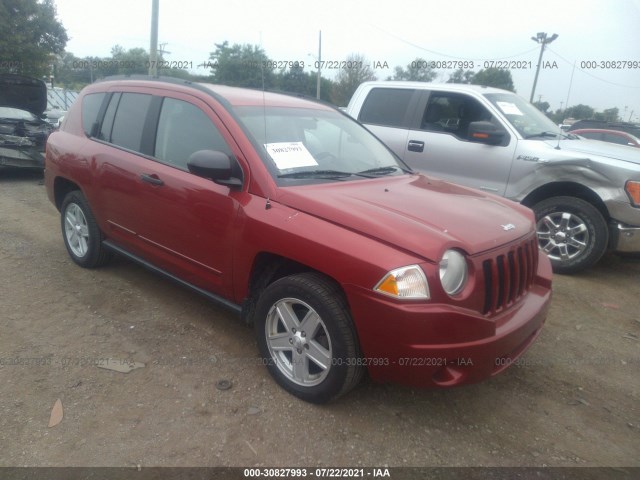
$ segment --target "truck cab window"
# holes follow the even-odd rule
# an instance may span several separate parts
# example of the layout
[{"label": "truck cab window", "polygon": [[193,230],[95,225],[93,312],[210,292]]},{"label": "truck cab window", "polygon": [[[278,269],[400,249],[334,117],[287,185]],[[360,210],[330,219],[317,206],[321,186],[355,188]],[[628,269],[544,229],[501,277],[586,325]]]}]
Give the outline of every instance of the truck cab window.
[{"label": "truck cab window", "polygon": [[432,93],[430,97],[423,115],[420,129],[426,131],[448,133],[452,134],[461,139],[466,140],[469,124],[476,121],[492,121],[493,117],[489,111],[475,99],[465,95],[453,93]]}]

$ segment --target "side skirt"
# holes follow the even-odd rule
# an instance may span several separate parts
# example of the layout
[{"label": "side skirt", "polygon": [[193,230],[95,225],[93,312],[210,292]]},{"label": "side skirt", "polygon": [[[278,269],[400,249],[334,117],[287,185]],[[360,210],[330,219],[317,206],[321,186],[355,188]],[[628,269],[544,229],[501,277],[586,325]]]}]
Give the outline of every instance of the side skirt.
[{"label": "side skirt", "polygon": [[108,240],[104,240],[103,245],[113,251],[137,263],[147,269],[153,272],[171,280],[176,283],[193,291],[226,308],[237,315],[241,315],[242,311],[242,307],[220,296],[196,286],[179,278],[172,274],[152,264],[138,256],[131,253],[119,246]]}]

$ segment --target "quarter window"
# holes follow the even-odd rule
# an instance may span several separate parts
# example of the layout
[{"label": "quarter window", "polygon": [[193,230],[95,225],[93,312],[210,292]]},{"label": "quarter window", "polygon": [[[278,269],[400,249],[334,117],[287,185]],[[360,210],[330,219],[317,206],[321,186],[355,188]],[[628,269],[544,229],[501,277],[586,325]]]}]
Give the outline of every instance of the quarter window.
[{"label": "quarter window", "polygon": [[106,94],[104,93],[88,94],[83,98],[82,105],[82,119],[83,129],[86,135],[89,137],[95,136],[98,125],[98,115],[103,101]]},{"label": "quarter window", "polygon": [[187,102],[170,98],[164,98],[158,124],[155,148],[155,157],[164,162],[187,170],[187,161],[194,152],[201,150],[217,150],[231,156],[231,151],[216,127],[205,113],[199,108]]}]

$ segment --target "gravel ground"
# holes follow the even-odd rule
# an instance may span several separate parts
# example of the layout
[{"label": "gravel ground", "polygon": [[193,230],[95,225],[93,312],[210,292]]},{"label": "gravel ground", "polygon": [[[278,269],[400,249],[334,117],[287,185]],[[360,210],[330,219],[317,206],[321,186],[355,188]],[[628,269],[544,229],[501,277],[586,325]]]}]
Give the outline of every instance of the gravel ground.
[{"label": "gravel ground", "polygon": [[[520,362],[499,376],[481,384],[449,390],[415,390],[399,386],[364,383],[351,394],[325,407],[307,404],[287,394],[274,383],[259,361],[253,331],[233,316],[204,299],[121,258],[98,270],[84,270],[72,263],[63,246],[58,211],[49,203],[39,174],[0,172],[0,466],[445,466],[640,466],[640,256],[606,256],[595,268],[578,276],[555,276],[552,308],[541,337]],[[65,415],[57,425],[48,427],[55,403],[59,398]],[[98,367],[108,365],[141,367],[125,373]],[[221,389],[220,381],[231,381],[230,389]]]}]

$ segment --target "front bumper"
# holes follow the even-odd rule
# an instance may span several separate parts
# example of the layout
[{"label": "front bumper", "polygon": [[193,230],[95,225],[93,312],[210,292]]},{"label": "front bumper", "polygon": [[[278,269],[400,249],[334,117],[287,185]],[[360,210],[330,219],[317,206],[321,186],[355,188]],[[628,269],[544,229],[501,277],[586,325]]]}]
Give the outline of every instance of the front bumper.
[{"label": "front bumper", "polygon": [[617,223],[610,225],[610,245],[613,250],[620,252],[640,252],[640,227],[634,227],[622,224],[623,223]]},{"label": "front bumper", "polygon": [[633,206],[626,197],[624,201],[616,200],[605,202],[607,208],[611,219],[609,225],[609,249],[620,252],[640,252],[640,208]]},{"label": "front bumper", "polygon": [[478,382],[497,374],[504,370],[525,352],[538,336],[545,321],[551,297],[551,266],[546,256],[541,255],[534,284],[523,298],[505,311],[492,316],[446,304],[412,304],[391,301],[365,289],[351,288],[347,293],[356,325],[363,354],[363,362],[367,367],[371,378],[376,381],[397,383],[419,387],[448,387]]}]

